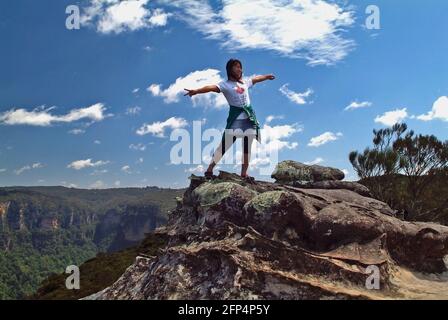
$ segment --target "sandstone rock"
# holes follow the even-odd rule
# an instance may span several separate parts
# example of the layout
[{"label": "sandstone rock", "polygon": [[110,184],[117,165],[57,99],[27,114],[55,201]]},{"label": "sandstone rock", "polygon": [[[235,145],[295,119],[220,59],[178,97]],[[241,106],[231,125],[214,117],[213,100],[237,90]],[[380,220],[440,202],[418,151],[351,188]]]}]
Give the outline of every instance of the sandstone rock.
[{"label": "sandstone rock", "polygon": [[301,207],[302,205],[299,198],[293,192],[283,191],[270,191],[258,195],[244,205],[243,213],[245,213],[246,223],[253,226],[261,233],[270,238],[275,237],[276,239],[281,238],[296,238],[300,235],[304,235],[304,230],[307,224],[306,217],[302,216],[303,211]]},{"label": "sandstone rock", "polygon": [[277,183],[292,183],[296,181],[303,182],[314,182],[328,180],[344,180],[344,173],[340,170],[335,168],[327,167],[316,165],[308,165],[298,162],[290,160],[279,162],[271,176],[271,177],[275,179]]},{"label": "sandstone rock", "polygon": [[[366,190],[353,184],[311,183],[304,188],[260,181],[249,185],[237,175],[222,171],[211,181],[192,175],[190,185],[177,209],[173,211],[166,226],[156,229],[155,234],[169,239],[168,245],[155,257],[139,257],[117,282],[110,287],[84,299],[387,299],[448,298],[448,281],[444,259],[448,253],[448,227],[429,223],[413,223],[402,221],[394,217],[394,211],[386,204],[367,196]],[[379,269],[380,290],[369,290],[365,284],[369,276],[369,265]]]},{"label": "sandstone rock", "polygon": [[372,197],[370,190],[365,186],[359,183],[349,181],[329,180],[324,181],[312,182],[308,182],[302,183],[298,181],[295,181],[291,184],[295,187],[310,189],[345,189],[353,191],[363,196]]},{"label": "sandstone rock", "polygon": [[257,193],[250,189],[233,182],[223,182],[219,183],[205,183],[194,189],[192,194],[196,204],[195,208],[196,208],[199,215],[199,223],[206,223],[209,225],[214,226],[223,221],[231,221],[238,224],[244,223],[244,218],[241,214],[241,209],[245,203],[254,197]]}]

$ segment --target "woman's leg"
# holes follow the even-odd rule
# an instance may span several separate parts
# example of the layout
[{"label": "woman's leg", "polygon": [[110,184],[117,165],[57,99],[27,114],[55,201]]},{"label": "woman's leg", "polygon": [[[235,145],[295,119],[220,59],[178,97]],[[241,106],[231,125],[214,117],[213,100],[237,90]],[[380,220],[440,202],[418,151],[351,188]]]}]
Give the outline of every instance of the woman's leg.
[{"label": "woman's leg", "polygon": [[207,170],[207,172],[213,172],[213,169],[215,166],[221,159],[225,153],[235,141],[236,140],[236,136],[229,134],[227,134],[225,139],[222,139],[219,145],[215,151],[211,162]]},{"label": "woman's leg", "polygon": [[244,136],[243,141],[243,160],[241,172],[241,176],[246,176],[250,160],[251,150],[254,137],[253,135],[247,135],[249,136]]}]

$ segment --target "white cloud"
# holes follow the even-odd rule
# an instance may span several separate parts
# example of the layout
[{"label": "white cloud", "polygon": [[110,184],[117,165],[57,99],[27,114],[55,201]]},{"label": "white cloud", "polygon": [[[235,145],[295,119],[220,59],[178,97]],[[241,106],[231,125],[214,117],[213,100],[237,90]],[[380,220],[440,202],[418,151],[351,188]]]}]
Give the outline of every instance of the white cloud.
[{"label": "white cloud", "polygon": [[99,180],[96,181],[89,186],[89,188],[96,189],[101,189],[106,187],[106,185],[103,181]]},{"label": "white cloud", "polygon": [[206,38],[220,41],[221,46],[232,52],[249,49],[271,50],[284,56],[292,58],[298,58],[307,60],[309,65],[328,64],[333,64],[343,59],[353,48],[355,44],[353,40],[343,38],[341,34],[354,24],[354,12],[340,6],[333,2],[321,0],[298,0],[294,1],[274,0],[223,0],[220,4],[219,9],[214,10],[208,1],[186,0],[173,1],[169,0],[159,0],[158,2],[176,7],[181,12],[176,16],[184,21],[191,27],[204,34]]},{"label": "white cloud", "polygon": [[311,138],[309,144],[308,142],[308,146],[314,147],[318,147],[329,142],[333,141],[338,140],[338,138],[342,136],[342,133],[339,132],[335,134],[336,133],[330,132],[326,132],[318,136]]},{"label": "white cloud", "polygon": [[309,162],[304,162],[304,164],[308,165],[312,165],[322,163],[324,161],[323,158],[317,157],[317,158]]},{"label": "white cloud", "polygon": [[144,160],[141,156],[137,161],[136,163],[143,163],[144,161]]},{"label": "white cloud", "polygon": [[6,172],[8,170],[4,168],[0,168],[0,173]]},{"label": "white cloud", "polygon": [[[256,157],[251,157],[250,166],[254,169],[263,167],[269,165],[272,161],[270,157],[274,154],[278,154],[281,150],[287,149],[292,150],[298,148],[298,142],[288,141],[288,140],[293,134],[304,131],[302,127],[296,123],[292,124],[288,124],[275,126],[270,126],[266,124],[261,128],[261,133],[263,140],[261,144],[256,143]],[[238,150],[236,153],[236,159],[241,162],[242,156],[242,151]]]},{"label": "white cloud", "polygon": [[14,171],[16,175],[20,175],[21,174],[25,171],[40,168],[41,168],[44,166],[40,163],[33,163],[32,165],[28,165],[24,166],[21,168]]},{"label": "white cloud", "polygon": [[104,113],[106,109],[102,103],[98,103],[89,107],[76,109],[71,110],[68,114],[59,116],[51,114],[50,111],[56,107],[45,108],[45,106],[41,106],[36,108],[31,111],[28,111],[22,108],[9,110],[0,114],[0,124],[15,125],[49,126],[53,123],[58,122],[71,122],[86,118],[94,121],[102,121],[105,117],[113,115],[111,114],[105,115]]},{"label": "white cloud", "polygon": [[151,84],[147,89],[147,91],[151,93],[155,96],[160,96],[161,94],[161,85],[157,84]]},{"label": "white cloud", "polygon": [[140,88],[136,88],[132,90],[132,94],[133,93],[135,94],[139,92]]},{"label": "white cloud", "polygon": [[163,138],[164,136],[165,138],[165,130],[168,128],[175,129],[182,128],[188,125],[188,122],[184,119],[182,118],[172,117],[162,122],[158,121],[151,124],[144,124],[135,132],[139,135],[142,135],[151,134],[155,136]]},{"label": "white cloud", "polygon": [[94,162],[93,163],[91,158],[84,160],[80,160],[74,161],[68,165],[67,164],[67,168],[72,168],[76,170],[80,170],[89,167],[95,167],[104,165],[109,163],[109,161],[103,161],[101,160]]},{"label": "white cloud", "polygon": [[78,186],[77,184],[71,183],[68,184],[66,181],[61,181],[60,183],[64,186],[70,188],[77,188]]},{"label": "white cloud", "polygon": [[90,5],[86,7],[81,17],[81,23],[84,25],[95,25],[98,32],[107,34],[110,33],[119,33],[127,31],[134,31],[146,28],[166,26],[170,13],[165,13],[162,9],[158,8],[150,9],[147,7],[149,0],[128,1],[114,0],[91,0]]},{"label": "white cloud", "polygon": [[101,144],[101,141],[99,140],[94,140],[94,144]]},{"label": "white cloud", "polygon": [[207,69],[203,70],[194,71],[183,77],[178,77],[175,82],[171,84],[168,88],[163,90],[160,84],[151,84],[146,90],[154,96],[158,96],[163,97],[166,104],[179,102],[180,98],[185,99],[191,99],[193,103],[193,106],[198,106],[213,107],[219,109],[229,106],[224,96],[224,95],[212,92],[193,96],[191,97],[183,95],[187,92],[183,89],[197,89],[204,86],[216,84],[225,79],[219,75],[220,71],[215,69]]},{"label": "white cloud", "polygon": [[[271,161],[272,160],[268,157],[257,157],[250,160],[250,167],[254,169],[263,167],[264,166],[268,165]],[[241,151],[240,154],[238,156],[239,159],[241,156]]]},{"label": "white cloud", "polygon": [[191,168],[185,169],[185,172],[196,173],[201,173],[205,172],[206,168],[202,165],[201,164],[199,165]]},{"label": "white cloud", "polygon": [[427,114],[424,114],[417,116],[417,119],[424,121],[428,121],[438,119],[440,119],[444,121],[448,121],[448,98],[447,96],[443,96],[439,98],[434,102],[431,112],[430,110]]},{"label": "white cloud", "polygon": [[129,148],[132,150],[141,151],[145,151],[146,149],[146,145],[142,144],[143,143],[139,143],[135,145],[133,144],[129,145]]},{"label": "white cloud", "polygon": [[129,174],[131,173],[130,168],[130,166],[128,165],[126,165],[122,167],[121,170],[122,171],[126,173],[130,173]]},{"label": "white cloud", "polygon": [[267,115],[265,122],[268,124],[274,120],[277,119],[284,119],[284,116],[282,115],[277,116],[273,115],[269,115],[268,117]]},{"label": "white cloud", "polygon": [[290,137],[292,134],[303,131],[303,128],[299,125],[295,123],[290,125],[289,124],[285,125],[271,126],[267,124],[265,124],[262,128],[262,133],[261,133],[264,138],[264,142],[268,143],[274,141],[280,141],[281,139]]},{"label": "white cloud", "polygon": [[367,101],[361,102],[354,101],[344,109],[346,111],[361,108],[369,107],[373,104],[372,103]]},{"label": "white cloud", "polygon": [[67,115],[57,118],[65,122],[70,122],[79,120],[83,118],[89,118],[96,121],[100,121],[104,119],[105,115],[102,113],[106,110],[104,106],[101,102],[96,104],[89,107],[71,110]]},{"label": "white cloud", "polygon": [[350,171],[346,169],[342,169],[342,173],[343,172],[345,176],[343,180],[344,181],[358,181],[359,179],[357,175],[353,172],[353,170]]},{"label": "white cloud", "polygon": [[121,184],[122,183],[118,180],[114,182],[114,186],[119,187]]},{"label": "white cloud", "polygon": [[135,107],[131,107],[127,108],[126,113],[128,115],[138,115],[140,113],[141,109],[141,108],[137,106]]},{"label": "white cloud", "polygon": [[313,93],[313,89],[306,89],[308,90],[302,93],[291,91],[287,86],[290,84],[284,84],[279,90],[282,94],[286,96],[290,101],[297,104],[302,105],[307,103],[306,98],[307,98]]},{"label": "white cloud", "polygon": [[381,116],[377,116],[374,121],[377,123],[380,123],[386,126],[392,126],[396,123],[401,122],[408,117],[407,108],[402,108],[404,109],[398,109],[391,111],[386,112],[382,115]]},{"label": "white cloud", "polygon": [[85,130],[81,129],[73,129],[68,132],[71,134],[72,134],[76,135],[85,133]]},{"label": "white cloud", "polygon": [[166,13],[161,9],[155,9],[153,12],[152,16],[149,19],[150,25],[155,26],[165,26],[167,23],[168,18],[172,15],[170,13]]}]

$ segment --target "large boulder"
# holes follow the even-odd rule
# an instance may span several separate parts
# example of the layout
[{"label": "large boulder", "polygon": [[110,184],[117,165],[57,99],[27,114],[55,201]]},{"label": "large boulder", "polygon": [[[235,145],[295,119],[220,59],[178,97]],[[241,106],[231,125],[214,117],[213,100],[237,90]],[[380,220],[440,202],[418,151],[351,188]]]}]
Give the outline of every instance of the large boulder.
[{"label": "large boulder", "polygon": [[297,182],[313,182],[329,180],[344,180],[344,174],[341,170],[334,168],[316,165],[308,165],[298,162],[290,160],[279,162],[271,176],[271,177],[275,179],[277,183],[283,183],[285,184]]},{"label": "large boulder", "polygon": [[[445,259],[448,254],[448,227],[430,223],[406,222],[395,217],[395,211],[385,203],[369,197],[367,191],[352,184],[322,185],[310,184],[303,188],[285,184],[257,181],[250,183],[237,175],[221,171],[212,181],[192,174],[190,186],[171,214],[167,225],[156,229],[155,234],[169,240],[167,246],[154,257],[140,256],[113,285],[85,299],[403,299],[448,299],[448,280],[444,274],[447,270]],[[376,269],[380,287],[377,291],[367,284]]]},{"label": "large boulder", "polygon": [[205,183],[194,189],[192,194],[196,202],[195,208],[197,209],[198,217],[198,223],[205,223],[209,226],[212,227],[224,221],[231,221],[236,224],[244,224],[244,218],[241,214],[244,205],[255,196],[257,192],[233,182],[222,182],[220,183]]},{"label": "large boulder", "polygon": [[246,203],[244,207],[244,213],[247,224],[254,226],[254,228],[267,237],[276,239],[285,238],[290,240],[297,239],[299,235],[304,234],[305,230],[309,225],[303,215],[303,210],[301,201],[294,193],[287,191],[269,191],[258,195]]}]

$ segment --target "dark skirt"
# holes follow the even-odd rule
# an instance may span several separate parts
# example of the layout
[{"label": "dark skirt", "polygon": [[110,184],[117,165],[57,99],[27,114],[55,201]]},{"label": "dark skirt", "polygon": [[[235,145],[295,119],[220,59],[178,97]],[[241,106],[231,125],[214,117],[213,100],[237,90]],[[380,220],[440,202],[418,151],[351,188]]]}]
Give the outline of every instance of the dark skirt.
[{"label": "dark skirt", "polygon": [[239,137],[240,136],[255,136],[256,134],[256,127],[249,118],[245,118],[247,119],[235,119],[230,128],[231,129],[236,130],[233,132],[235,136]]}]

